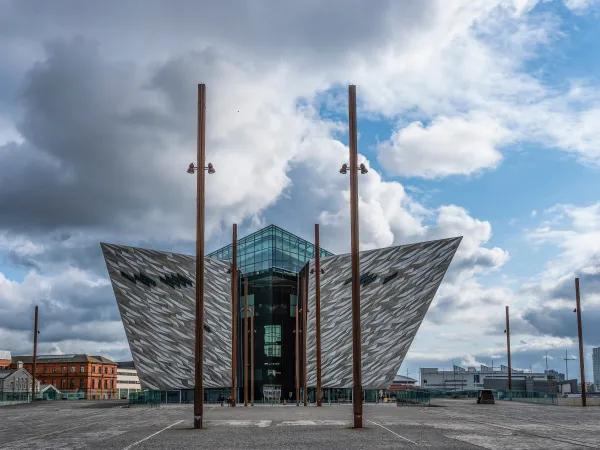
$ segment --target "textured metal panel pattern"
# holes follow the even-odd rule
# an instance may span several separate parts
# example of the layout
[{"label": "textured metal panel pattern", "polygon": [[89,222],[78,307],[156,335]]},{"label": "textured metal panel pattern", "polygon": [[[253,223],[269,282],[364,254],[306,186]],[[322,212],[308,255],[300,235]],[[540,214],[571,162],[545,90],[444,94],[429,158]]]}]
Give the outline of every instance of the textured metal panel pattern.
[{"label": "textured metal panel pattern", "polygon": [[[168,389],[190,389],[194,387],[195,275],[195,257],[184,255],[109,244],[101,244],[110,277],[136,369],[143,389],[163,390]],[[231,385],[231,281],[228,262],[205,258],[205,283],[204,388],[217,388]]]},{"label": "textured metal panel pattern", "polygon": [[[388,389],[392,382],[428,309],[458,247],[461,237],[360,252],[361,294],[361,312],[362,384],[365,389]],[[321,266],[325,273],[321,277],[321,329],[322,387],[349,388],[353,385],[352,362],[351,272],[350,254],[321,258]],[[307,354],[307,386],[316,386],[315,277],[311,273],[309,283]],[[314,269],[314,260],[310,260],[310,268]]]}]

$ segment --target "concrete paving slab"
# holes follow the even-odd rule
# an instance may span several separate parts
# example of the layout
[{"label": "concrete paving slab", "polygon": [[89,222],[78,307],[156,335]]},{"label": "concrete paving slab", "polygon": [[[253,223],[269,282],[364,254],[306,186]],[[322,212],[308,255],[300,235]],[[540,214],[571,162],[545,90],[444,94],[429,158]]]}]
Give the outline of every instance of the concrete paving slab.
[{"label": "concrete paving slab", "polygon": [[385,405],[364,405],[364,428],[360,430],[351,429],[352,405],[314,407],[288,406],[222,407],[218,405],[205,405],[204,429],[193,430],[193,407],[189,405],[164,405],[158,408],[138,407],[124,408],[122,402],[57,401],[28,405],[0,407],[0,450],[45,449],[112,449],[131,450],[185,448],[212,449],[324,449],[331,450],[400,448],[481,449],[553,449],[600,448],[600,408],[581,408],[526,404],[514,402],[498,402],[494,405],[477,405],[474,401],[442,400],[435,403],[440,407],[400,407]]}]

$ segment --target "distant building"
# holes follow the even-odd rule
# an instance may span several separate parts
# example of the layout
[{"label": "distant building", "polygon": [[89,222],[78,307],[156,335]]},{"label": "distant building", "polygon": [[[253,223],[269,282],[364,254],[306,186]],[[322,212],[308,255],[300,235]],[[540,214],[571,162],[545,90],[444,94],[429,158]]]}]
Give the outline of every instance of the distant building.
[{"label": "distant building", "polygon": [[[440,370],[437,368],[421,368],[420,374],[422,387],[426,389],[457,390],[467,390],[487,388],[486,384],[497,386],[489,389],[503,389],[504,383],[508,381],[508,370],[493,370],[486,366],[482,366],[480,371],[473,367],[465,369],[458,366],[454,366],[453,370]],[[545,373],[532,373],[513,370],[512,375],[513,389],[517,389],[513,386],[520,381],[524,383],[526,379],[535,382],[543,381],[548,382],[548,375]]]},{"label": "distant building", "polygon": [[38,397],[47,400],[56,400],[61,398],[61,392],[56,387],[51,384],[42,384],[39,388],[39,392]]},{"label": "distant building", "polygon": [[122,362],[117,362],[117,398],[124,399],[129,399],[129,392],[137,392],[141,390],[140,381],[133,361],[126,361]]},{"label": "distant building", "polygon": [[597,348],[593,348],[592,354],[593,366],[593,381],[599,391],[600,389],[600,347],[595,347]]},{"label": "distant building", "polygon": [[[24,368],[21,366],[17,368],[0,370],[0,402],[8,394],[15,394],[31,392],[32,383],[31,374]],[[36,380],[36,391],[39,391],[40,385],[39,380]]]},{"label": "distant building", "polygon": [[[70,354],[66,355],[37,355],[35,376],[43,384],[51,384],[63,393],[75,392],[84,393],[87,399],[109,399],[116,398],[117,392],[117,364],[113,361],[101,356],[91,356],[83,354]],[[31,373],[33,369],[33,356],[13,356],[10,368],[17,368],[20,362]]]},{"label": "distant building", "polygon": [[11,362],[11,352],[9,351],[0,350],[0,370],[2,369],[6,369],[10,366]]},{"label": "distant building", "polygon": [[416,384],[417,380],[414,379],[409,377],[400,375],[396,375],[396,376],[389,390],[392,391],[410,388],[410,387],[414,387]]},{"label": "distant building", "polygon": [[544,372],[548,376],[548,380],[553,381],[565,381],[565,374],[557,372],[557,371],[551,369]]}]

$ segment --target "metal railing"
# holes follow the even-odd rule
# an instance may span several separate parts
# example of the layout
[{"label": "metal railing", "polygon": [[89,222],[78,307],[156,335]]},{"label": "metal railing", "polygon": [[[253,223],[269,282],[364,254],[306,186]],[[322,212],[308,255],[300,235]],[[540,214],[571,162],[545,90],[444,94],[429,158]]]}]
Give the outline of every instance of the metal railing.
[{"label": "metal railing", "polygon": [[27,403],[31,402],[31,392],[12,392],[10,393],[4,393],[0,394],[0,405],[10,405],[14,404]]},{"label": "metal railing", "polygon": [[128,401],[129,405],[145,405],[151,407],[159,407],[161,403],[161,391],[141,391],[139,392],[131,392]]},{"label": "metal railing", "polygon": [[542,404],[558,405],[558,395],[555,393],[549,393],[525,391],[509,390],[500,389],[496,391],[495,397],[499,400],[505,400],[523,402],[527,403]]},{"label": "metal railing", "polygon": [[479,389],[451,390],[436,389],[428,390],[432,398],[453,399],[472,398],[476,398],[479,393]]},{"label": "metal railing", "polygon": [[397,406],[409,406],[414,405],[425,406],[429,406],[431,397],[430,393],[426,391],[406,390],[401,390],[396,392],[396,402]]}]

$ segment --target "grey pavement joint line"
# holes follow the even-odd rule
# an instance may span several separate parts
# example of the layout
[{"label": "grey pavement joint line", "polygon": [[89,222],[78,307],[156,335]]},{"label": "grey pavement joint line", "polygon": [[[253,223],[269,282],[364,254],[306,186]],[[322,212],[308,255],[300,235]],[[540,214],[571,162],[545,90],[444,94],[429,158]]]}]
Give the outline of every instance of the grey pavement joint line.
[{"label": "grey pavement joint line", "polygon": [[124,450],[128,450],[137,445],[151,438],[168,429],[184,421],[185,420],[180,420],[156,432],[145,438],[131,444],[123,449]]},{"label": "grey pavement joint line", "polygon": [[418,446],[419,444],[407,438],[402,436],[395,432],[382,425],[377,423],[370,420],[368,420],[366,421],[374,424],[384,429],[402,439],[413,444]]}]

